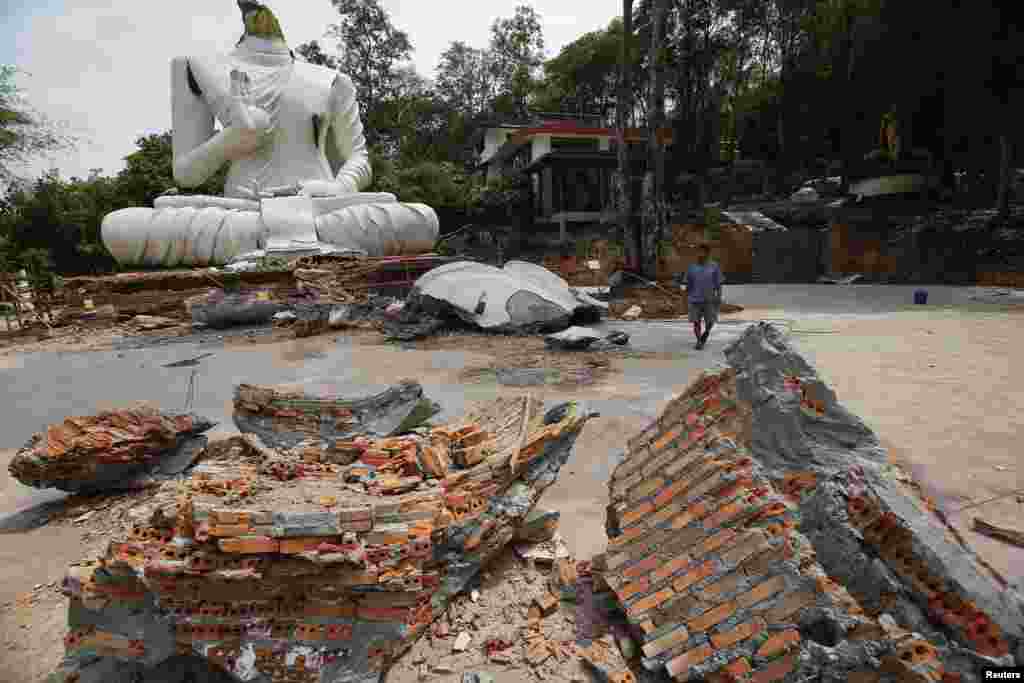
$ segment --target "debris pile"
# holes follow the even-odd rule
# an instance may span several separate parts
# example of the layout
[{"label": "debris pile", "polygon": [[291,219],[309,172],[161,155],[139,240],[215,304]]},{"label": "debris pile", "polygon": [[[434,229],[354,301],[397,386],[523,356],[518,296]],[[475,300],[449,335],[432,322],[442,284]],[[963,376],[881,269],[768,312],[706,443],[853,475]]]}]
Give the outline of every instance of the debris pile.
[{"label": "debris pile", "polygon": [[[129,515],[132,529],[112,540],[103,558],[71,566],[62,588],[70,599],[65,660],[53,680],[65,683],[156,681],[175,655],[206,661],[202,668],[229,673],[236,680],[332,682],[373,681],[445,611],[448,604],[511,539],[542,492],[554,482],[589,414],[572,402],[544,412],[540,402],[523,397],[484,406],[459,423],[394,438],[371,437],[348,444],[356,458],[348,466],[314,458],[305,448],[275,452],[251,434],[212,444],[182,482],[168,482]],[[390,486],[411,475],[418,478],[416,485]]]},{"label": "debris pile", "polygon": [[192,414],[163,413],[147,406],[106,412],[93,416],[69,417],[61,424],[49,426],[45,433],[36,433],[9,463],[9,474],[25,485],[40,488],[56,488],[71,492],[91,492],[139,486],[151,476],[174,476],[189,467],[206,445],[206,437],[200,435],[216,425],[211,420]]},{"label": "debris pile", "polygon": [[642,643],[644,667],[665,671],[676,680],[737,680],[979,681],[980,667],[1019,664],[1024,656],[1024,600],[976,556],[906,476],[886,463],[886,454],[869,428],[837,403],[835,395],[771,325],[753,326],[725,352],[731,368],[702,376],[647,429],[629,441],[625,458],[612,475],[607,581],[615,591]]},{"label": "debris pile", "polygon": [[338,396],[312,395],[299,390],[282,387],[241,384],[235,388],[233,420],[240,432],[256,434],[267,444],[276,448],[291,448],[301,445],[335,448],[337,440],[354,434],[384,436],[405,432],[421,424],[439,411],[437,404],[424,397],[422,386],[412,381],[405,381],[376,395],[358,399],[350,399]]}]

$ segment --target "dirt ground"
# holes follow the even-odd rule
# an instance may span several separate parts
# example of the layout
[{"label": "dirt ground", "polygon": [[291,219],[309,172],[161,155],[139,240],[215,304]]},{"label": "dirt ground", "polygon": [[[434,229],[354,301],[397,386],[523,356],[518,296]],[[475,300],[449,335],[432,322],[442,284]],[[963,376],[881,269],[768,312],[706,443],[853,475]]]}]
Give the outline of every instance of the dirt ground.
[{"label": "dirt ground", "polygon": [[[772,319],[788,329],[798,347],[836,391],[841,402],[861,417],[879,434],[894,460],[908,467],[922,481],[965,536],[994,567],[1012,581],[1024,580],[1024,551],[969,531],[975,515],[997,525],[1024,529],[1024,460],[1018,438],[1024,431],[1024,368],[1019,357],[1024,344],[1024,310],[989,307],[933,307],[863,315],[811,315],[778,307],[750,306],[730,319]],[[43,680],[61,657],[65,602],[56,589],[68,564],[100,553],[104,529],[119,522],[125,502],[111,499],[108,507],[76,522],[92,505],[63,505],[61,517],[26,533],[5,529],[0,556],[0,681],[33,683]],[[646,416],[608,415],[589,422],[577,443],[573,458],[540,504],[561,511],[563,535],[576,558],[586,558],[604,549],[604,512],[609,448],[645,426]],[[402,372],[429,371],[432,352],[446,350],[470,351],[471,364],[445,376],[470,382],[472,374],[516,360],[519,367],[548,367],[551,362],[540,339],[480,337],[441,337],[414,344],[416,351],[406,353]],[[679,361],[668,354],[640,353],[633,359],[614,358],[608,367],[594,366],[602,355],[561,357],[567,372],[589,367],[595,382],[575,386],[556,382],[529,389],[547,398],[609,397],[628,402],[641,395],[640,383],[622,370],[632,363],[651,372],[679,372]],[[18,483],[0,475],[0,516],[14,511],[10,504]],[[384,350],[371,351],[381,340],[375,332],[352,332],[348,337],[371,353],[391,358]],[[481,670],[478,654],[447,655],[445,661],[460,670]],[[0,371],[18,366],[18,353],[0,352]],[[414,680],[416,665],[408,655],[402,664],[401,681]],[[695,365],[674,382],[680,391],[700,370]],[[286,345],[281,339],[263,338],[232,343]],[[484,601],[497,601],[486,585],[481,590]],[[0,451],[0,466],[6,465],[13,451]],[[517,387],[501,387],[499,392],[521,392]],[[518,569],[516,582],[527,582]],[[446,680],[436,674],[428,680]]]}]

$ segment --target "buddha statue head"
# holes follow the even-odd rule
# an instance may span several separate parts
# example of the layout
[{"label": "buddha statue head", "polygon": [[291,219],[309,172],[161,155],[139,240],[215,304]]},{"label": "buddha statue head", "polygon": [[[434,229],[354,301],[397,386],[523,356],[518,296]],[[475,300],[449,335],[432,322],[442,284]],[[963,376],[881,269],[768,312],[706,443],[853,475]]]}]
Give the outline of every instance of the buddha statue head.
[{"label": "buddha statue head", "polygon": [[239,42],[247,37],[254,37],[269,40],[278,40],[283,42],[285,39],[279,21],[270,7],[265,3],[258,0],[238,0],[238,5],[242,14],[244,27],[244,33]]}]

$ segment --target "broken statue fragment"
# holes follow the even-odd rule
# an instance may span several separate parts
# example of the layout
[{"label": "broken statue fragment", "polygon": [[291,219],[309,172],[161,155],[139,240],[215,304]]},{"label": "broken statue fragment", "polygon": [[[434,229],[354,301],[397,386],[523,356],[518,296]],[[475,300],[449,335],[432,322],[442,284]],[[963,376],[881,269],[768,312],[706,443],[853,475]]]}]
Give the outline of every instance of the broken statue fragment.
[{"label": "broken statue fragment", "polygon": [[540,266],[526,262],[512,261],[499,268],[480,263],[464,261],[442,265],[418,278],[408,299],[411,304],[433,316],[454,318],[486,330],[514,332],[552,332],[566,329],[573,322],[594,321],[599,319],[604,306],[586,295],[575,293],[563,279]]}]

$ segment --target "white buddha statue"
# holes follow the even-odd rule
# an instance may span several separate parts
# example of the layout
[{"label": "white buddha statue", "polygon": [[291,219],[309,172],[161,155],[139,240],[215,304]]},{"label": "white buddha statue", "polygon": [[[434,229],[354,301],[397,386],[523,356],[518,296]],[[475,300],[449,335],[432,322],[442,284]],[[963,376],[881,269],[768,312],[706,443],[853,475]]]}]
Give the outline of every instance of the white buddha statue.
[{"label": "white buddha statue", "polygon": [[[427,205],[398,203],[392,194],[360,192],[371,182],[372,175],[352,79],[326,68],[298,61],[286,44],[278,19],[264,2],[238,0],[246,30],[234,50],[223,56],[176,58],[172,62],[173,176],[180,187],[197,187],[230,162],[224,196],[163,195],[154,202],[154,208],[128,208],[106,215],[102,225],[102,239],[113,257],[122,264],[164,265],[220,265],[246,253],[318,253],[341,250],[359,251],[371,256],[425,253],[433,247],[439,234],[437,214]],[[223,130],[215,131],[215,119],[221,122]]]}]

